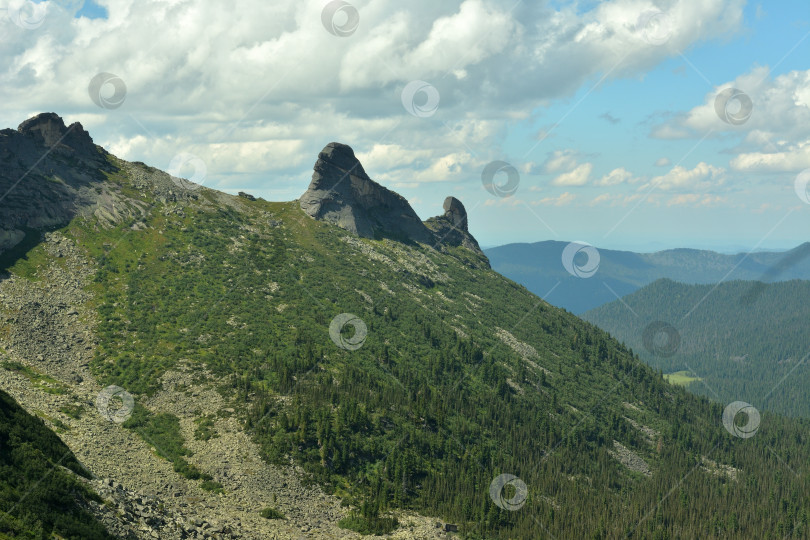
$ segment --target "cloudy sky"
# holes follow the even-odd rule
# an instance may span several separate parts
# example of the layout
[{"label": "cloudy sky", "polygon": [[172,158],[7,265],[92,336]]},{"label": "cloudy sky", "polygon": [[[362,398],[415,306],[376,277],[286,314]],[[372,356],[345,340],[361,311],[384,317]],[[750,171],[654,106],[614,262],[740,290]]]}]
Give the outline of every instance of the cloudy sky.
[{"label": "cloudy sky", "polygon": [[85,126],[97,142],[120,157],[149,164],[233,193],[241,189],[270,200],[294,200],[307,188],[318,152],[331,140],[351,144],[372,178],[406,196],[422,219],[441,213],[443,197],[453,194],[466,204],[473,232],[483,246],[550,239],[586,241],[600,247],[650,250],[667,247],[784,248],[807,241],[810,225],[810,4],[805,0],[751,3],[740,0],[628,0],[567,2],[528,0],[350,0],[231,0],[227,2],[180,0],[49,0],[0,0],[0,127],[14,127],[33,114],[50,110]]}]

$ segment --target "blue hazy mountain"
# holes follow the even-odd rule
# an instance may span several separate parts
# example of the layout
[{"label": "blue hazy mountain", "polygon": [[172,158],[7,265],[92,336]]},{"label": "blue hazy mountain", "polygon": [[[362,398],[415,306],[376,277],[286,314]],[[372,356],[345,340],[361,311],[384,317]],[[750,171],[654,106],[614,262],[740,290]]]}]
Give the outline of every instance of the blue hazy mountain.
[{"label": "blue hazy mountain", "polygon": [[[733,280],[754,280],[770,282],[798,279],[810,279],[810,243],[805,243],[789,251],[724,254],[715,251],[681,248],[648,253],[602,249],[598,249],[598,269],[588,278],[577,277],[566,270],[562,261],[563,252],[570,242],[556,241],[544,241],[533,243],[515,243],[484,250],[493,269],[520,284],[552,304],[579,314],[631,293],[656,280],[666,278],[686,284],[707,284]],[[574,260],[575,265],[586,264],[587,256],[581,252]]]}]

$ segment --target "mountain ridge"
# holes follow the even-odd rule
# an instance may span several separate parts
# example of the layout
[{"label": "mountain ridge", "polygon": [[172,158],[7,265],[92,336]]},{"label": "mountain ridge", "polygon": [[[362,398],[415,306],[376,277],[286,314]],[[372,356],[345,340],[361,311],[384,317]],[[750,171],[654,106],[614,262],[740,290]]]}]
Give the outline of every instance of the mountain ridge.
[{"label": "mountain ridge", "polygon": [[[170,525],[150,525],[125,507],[116,518],[135,538],[199,538],[215,534],[252,538],[360,538],[360,532],[390,533],[392,538],[452,537],[454,529],[471,538],[567,538],[762,537],[772,531],[807,533],[800,516],[810,487],[799,475],[776,478],[764,472],[786,465],[797,470],[810,460],[810,450],[801,440],[806,424],[765,412],[759,434],[742,442],[722,424],[723,406],[671,386],[608,333],[545,301],[484,265],[478,253],[462,245],[364,237],[302,211],[299,201],[274,202],[229,195],[203,187],[188,190],[162,171],[104,154],[105,167],[89,172],[106,198],[127,209],[111,219],[92,205],[8,258],[0,275],[0,343],[12,368],[0,370],[1,385],[28,410],[36,410],[91,472],[113,483],[99,493],[108,498],[110,489],[148,495],[149,515]],[[449,198],[443,216],[422,223],[434,233],[464,232],[464,206]],[[125,422],[112,423],[95,396],[109,389],[130,394],[115,414]],[[53,154],[54,165],[82,170],[61,154]],[[0,187],[18,180],[0,166]],[[46,171],[34,170],[31,177],[50,186]],[[106,503],[120,509],[114,496]]]},{"label": "mountain ridge", "polygon": [[545,298],[553,304],[579,314],[629,294],[660,278],[669,278],[682,283],[713,283],[733,279],[773,281],[810,277],[810,242],[806,242],[788,251],[727,254],[691,248],[678,248],[645,253],[597,248],[599,259],[598,269],[587,280],[573,275],[563,267],[562,256],[569,242],[555,241],[509,244],[484,250],[493,268],[507,277],[524,285],[537,295]]}]

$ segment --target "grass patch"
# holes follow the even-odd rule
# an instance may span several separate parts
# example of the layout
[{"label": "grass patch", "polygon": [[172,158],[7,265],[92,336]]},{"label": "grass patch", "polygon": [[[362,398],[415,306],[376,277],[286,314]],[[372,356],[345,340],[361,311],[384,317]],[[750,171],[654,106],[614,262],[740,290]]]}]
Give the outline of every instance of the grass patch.
[{"label": "grass patch", "polygon": [[261,516],[266,519],[286,519],[285,515],[274,508],[268,507],[259,512]]},{"label": "grass patch", "polygon": [[194,432],[194,436],[196,440],[208,441],[210,439],[219,437],[219,435],[214,429],[214,415],[204,415],[194,421],[197,426]]},{"label": "grass patch", "polygon": [[383,535],[388,534],[396,529],[399,525],[398,520],[394,517],[365,517],[356,512],[352,513],[339,521],[338,526],[341,528],[354,531],[364,535]]},{"label": "grass patch", "polygon": [[81,418],[82,414],[84,413],[84,409],[82,405],[78,404],[73,404],[60,407],[59,411],[68,416],[77,420]]},{"label": "grass patch", "polygon": [[200,487],[204,490],[216,493],[224,493],[224,486],[220,483],[216,481],[210,480],[206,480],[202,482]]},{"label": "grass patch", "polygon": [[136,404],[133,414],[122,426],[133,430],[155,448],[157,454],[172,463],[175,471],[188,479],[195,480],[212,481],[212,476],[202,472],[195,466],[183,458],[193,455],[191,451],[185,447],[185,441],[180,432],[179,418],[169,413],[153,414],[141,406]]},{"label": "grass patch", "polygon": [[669,384],[682,386],[686,387],[691,383],[696,381],[700,381],[701,379],[697,377],[692,376],[690,372],[685,370],[663,375],[664,378]]},{"label": "grass patch", "polygon": [[63,395],[68,393],[68,387],[57,380],[34,369],[17,362],[11,361],[5,361],[0,363],[0,367],[9,371],[15,372],[27,378],[34,387],[51,394],[58,395]]},{"label": "grass patch", "polygon": [[47,259],[44,249],[34,250],[41,242],[43,238],[43,233],[37,230],[26,228],[22,228],[24,236],[20,242],[12,248],[5,251],[0,256],[0,273],[9,270],[15,274],[30,280],[35,280],[38,267],[46,267]]}]

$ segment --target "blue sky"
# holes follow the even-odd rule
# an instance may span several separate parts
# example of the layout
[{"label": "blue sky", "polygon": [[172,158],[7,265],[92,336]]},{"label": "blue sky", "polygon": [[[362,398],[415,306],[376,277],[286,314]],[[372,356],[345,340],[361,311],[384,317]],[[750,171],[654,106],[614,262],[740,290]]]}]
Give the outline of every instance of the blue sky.
[{"label": "blue sky", "polygon": [[[641,76],[599,83],[600,74],[580,87],[572,96],[535,109],[533,119],[510,126],[506,147],[515,163],[527,159],[525,148],[535,133],[565,118],[527,158],[539,159],[548,150],[568,148],[593,156],[594,175],[600,176],[621,165],[637,174],[653,176],[662,174],[662,168],[654,163],[662,156],[689,169],[701,162],[727,167],[740,135],[724,138],[663,140],[649,136],[652,126],[660,116],[691,109],[717,86],[757,66],[771,67],[771,77],[810,67],[810,4],[798,1],[773,3],[764,8],[762,3],[747,4],[744,11],[745,28],[736,35],[696,45],[664,61]],[[762,241],[759,247],[787,248],[808,240],[808,216],[806,211],[793,213],[767,237],[763,239],[788,211],[753,215],[749,209],[714,208],[710,209],[680,208],[675,212],[660,214],[660,208],[641,205],[612,233],[616,220],[623,218],[629,209],[614,211],[594,207],[591,212],[571,216],[567,209],[552,211],[546,220],[563,239],[582,236],[597,245],[646,249],[680,246],[711,247],[729,251],[752,248]],[[781,206],[794,206],[792,185],[795,174],[770,174],[744,197]],[[525,175],[523,185],[544,186],[546,177]],[[649,235],[650,224],[663,221],[670,223],[657,235]],[[554,239],[554,234],[541,223],[537,235]],[[533,219],[520,219],[521,227],[531,228]],[[592,194],[605,192],[601,189],[590,190]]]},{"label": "blue sky", "polygon": [[[242,189],[271,200],[293,200],[306,189],[318,151],[333,139],[351,145],[372,178],[404,195],[424,219],[441,212],[443,197],[454,194],[467,205],[472,232],[484,246],[551,239],[586,241],[603,248],[648,250],[686,246],[731,250],[793,247],[807,239],[810,205],[795,187],[810,163],[810,2],[751,3],[740,0],[612,0],[604,2],[516,2],[512,0],[454,0],[449,2],[373,0],[347,2],[235,0],[228,4],[188,0],[97,0],[53,0],[26,7],[27,0],[9,0],[0,43],[0,125],[12,127],[37,112],[53,111],[83,124],[99,143],[118,156],[168,170],[179,155],[199,158],[171,172],[201,178],[204,185],[234,193]],[[520,174],[517,189],[509,198],[485,190],[481,175],[488,162],[507,161]],[[720,92],[728,87],[751,99],[751,117],[736,125],[724,122],[714,108]],[[110,107],[115,85],[106,83],[93,95],[91,81],[101,72],[126,84],[120,102]],[[438,100],[435,108],[420,108],[431,91]],[[347,30],[347,14],[355,13],[357,25]],[[739,102],[732,100],[725,111],[733,115]]]},{"label": "blue sky", "polygon": [[107,18],[107,13],[106,9],[91,1],[85,1],[79,11],[77,12],[76,17],[86,17],[91,19],[102,18]]}]

